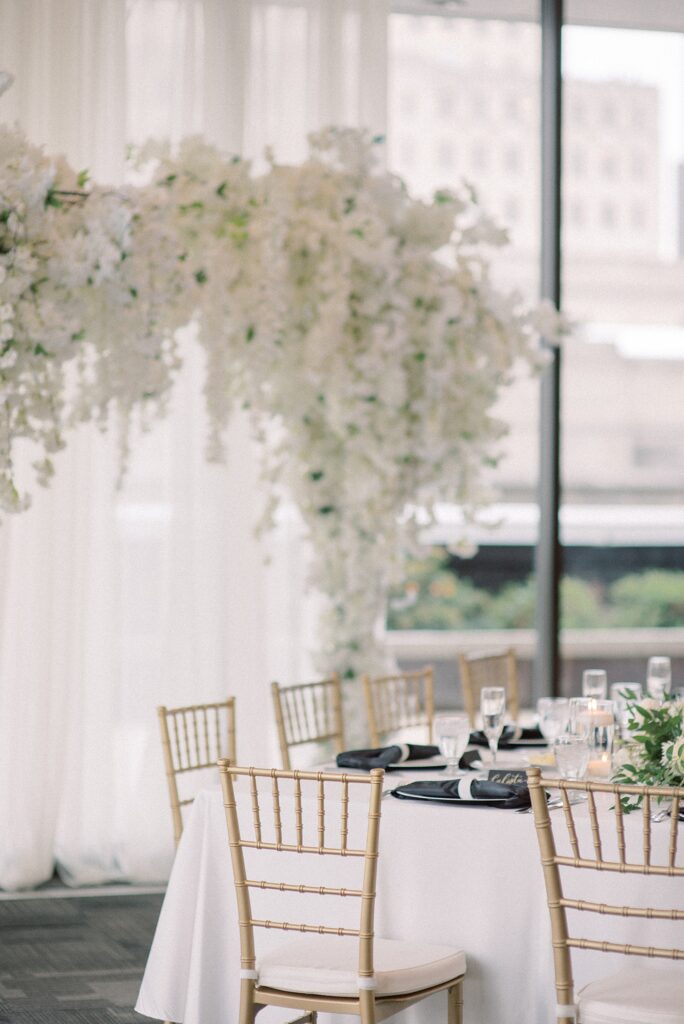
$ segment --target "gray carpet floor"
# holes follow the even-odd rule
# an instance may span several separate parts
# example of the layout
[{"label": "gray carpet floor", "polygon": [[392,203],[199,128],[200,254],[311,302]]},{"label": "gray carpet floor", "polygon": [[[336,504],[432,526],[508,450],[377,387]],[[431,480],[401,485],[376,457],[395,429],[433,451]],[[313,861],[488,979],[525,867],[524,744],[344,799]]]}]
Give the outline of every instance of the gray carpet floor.
[{"label": "gray carpet floor", "polygon": [[0,1024],[143,1024],[148,1019],[134,1013],[133,1009],[162,901],[162,894],[0,901]]}]

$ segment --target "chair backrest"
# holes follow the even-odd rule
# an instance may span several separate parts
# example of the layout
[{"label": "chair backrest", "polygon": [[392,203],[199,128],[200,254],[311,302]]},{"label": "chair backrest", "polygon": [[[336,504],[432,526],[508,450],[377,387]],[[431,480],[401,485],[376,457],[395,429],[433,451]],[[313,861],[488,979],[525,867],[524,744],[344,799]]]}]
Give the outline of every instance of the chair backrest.
[{"label": "chair backrest", "polygon": [[[363,776],[328,773],[235,767],[224,759],[219,765],[238,908],[242,972],[255,972],[255,951],[254,928],[267,928],[330,935],[349,935],[359,939],[358,973],[362,989],[364,980],[373,978],[373,939],[380,815],[384,772],[378,768]],[[250,895],[251,888],[329,897],[360,898],[359,928],[330,927],[322,924],[296,923],[253,918]],[[363,858],[363,876],[361,889],[293,883],[291,865],[295,856],[308,854],[347,858]],[[252,879],[247,877],[243,851],[244,849],[277,851],[282,857],[282,867],[289,881],[278,879]],[[239,811],[235,800],[234,778],[247,775],[249,782],[253,838],[244,838],[239,818],[248,817],[247,794]],[[273,820],[273,841],[263,840],[261,799],[264,795],[256,782],[261,778],[270,780],[270,798]],[[349,845],[350,806],[367,814],[366,836],[364,849]],[[339,792],[339,825],[330,836],[333,814],[329,810],[330,799],[325,787]],[[368,802],[350,801],[350,788],[368,786]],[[311,880],[307,856],[301,858],[302,878]],[[292,779],[292,793],[284,794],[280,788],[280,782]],[[305,834],[315,833],[316,841],[305,843]],[[310,811],[311,828],[305,826],[305,811]]]},{"label": "chair backrest", "polygon": [[341,685],[338,674],[333,674],[330,679],[284,687],[273,681],[271,688],[283,768],[291,769],[290,748],[318,742],[332,742],[336,753],[344,751],[344,728]]},{"label": "chair backrest", "polygon": [[396,732],[417,727],[424,727],[427,734],[427,742],[431,744],[434,713],[433,667],[427,666],[421,670],[378,677],[363,676],[362,680],[364,691],[371,747],[378,747]]},{"label": "chair backrest", "polygon": [[519,709],[519,702],[517,672],[515,653],[511,648],[504,652],[497,654],[469,655],[461,653],[459,657],[459,670],[465,708],[468,715],[471,728],[475,728],[480,702],[480,694],[483,687],[492,686],[505,686],[507,697],[507,710],[512,720],[517,720]]},{"label": "chair backrest", "polygon": [[[564,897],[561,868],[575,868],[622,875],[631,874],[677,878],[684,877],[684,865],[676,865],[680,805],[684,808],[684,788],[657,787],[599,782],[541,779],[541,768],[528,769],[527,774],[544,875],[551,922],[559,1021],[565,1019],[561,1009],[568,1009],[567,1019],[571,1020],[574,997],[570,950],[574,948],[669,959],[684,959],[684,950],[664,948],[573,937],[569,935],[566,911],[570,909],[601,915],[672,920],[684,920],[684,909],[676,910],[616,905]],[[652,827],[651,812],[655,802],[672,799],[668,846],[664,863],[654,863],[651,838]],[[634,802],[635,798],[642,800],[640,812],[642,827],[638,852],[627,851],[623,804],[624,800]],[[570,795],[574,791],[586,792],[591,834],[591,848],[581,848]],[[555,816],[556,829],[565,829],[571,855],[559,855],[546,794],[558,790],[564,814]],[[601,793],[612,794],[611,813],[600,817],[597,810],[595,795]],[[611,859],[605,856],[604,848],[614,828],[616,857]]]},{"label": "chair backrest", "polygon": [[182,808],[192,803],[192,798],[180,799],[177,777],[208,768],[214,769],[217,761],[224,756],[234,761],[236,754],[235,719],[235,698],[231,697],[224,701],[213,703],[173,708],[157,707],[167,782],[172,813],[174,840],[177,845],[183,830]]}]

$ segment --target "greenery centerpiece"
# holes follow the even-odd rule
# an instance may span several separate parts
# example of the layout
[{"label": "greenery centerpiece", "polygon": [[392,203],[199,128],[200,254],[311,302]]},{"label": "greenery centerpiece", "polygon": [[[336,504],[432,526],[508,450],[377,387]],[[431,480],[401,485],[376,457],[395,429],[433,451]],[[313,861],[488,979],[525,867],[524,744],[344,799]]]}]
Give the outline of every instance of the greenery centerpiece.
[{"label": "greenery centerpiece", "polygon": [[[655,786],[684,786],[684,702],[676,700],[656,701],[648,698],[640,702],[630,702],[627,728],[629,735],[627,743],[621,752],[620,763],[613,777],[614,782]],[[623,800],[623,806],[626,811],[636,809],[642,802],[641,797],[636,797]]]}]

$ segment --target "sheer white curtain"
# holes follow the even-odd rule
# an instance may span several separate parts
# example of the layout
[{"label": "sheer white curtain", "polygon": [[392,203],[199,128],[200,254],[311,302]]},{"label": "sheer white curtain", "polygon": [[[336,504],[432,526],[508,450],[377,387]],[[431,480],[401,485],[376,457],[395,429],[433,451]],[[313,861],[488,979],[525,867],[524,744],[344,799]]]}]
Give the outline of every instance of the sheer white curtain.
[{"label": "sheer white curtain", "polygon": [[[186,360],[170,419],[136,442],[124,489],[115,493],[116,447],[113,439],[82,428],[59,458],[51,490],[36,494],[32,510],[0,527],[0,888],[35,886],[52,874],[54,862],[68,883],[85,884],[117,879],[144,881],[165,878],[173,852],[155,716],[155,705],[210,700],[232,692],[238,699],[238,746],[241,759],[268,764],[273,756],[267,686],[272,677],[293,681],[308,672],[312,624],[303,593],[306,554],[295,515],[285,514],[272,540],[257,544],[252,529],[261,504],[256,453],[244,421],[236,419],[229,432],[227,467],[207,466],[203,455],[202,359],[189,330],[183,342]],[[271,143],[282,160],[302,157],[306,130],[328,123],[361,123],[383,131],[385,118],[386,12],[384,0],[309,0],[277,3],[237,0],[0,0],[0,66],[15,74],[15,85],[0,101],[0,122],[18,120],[31,137],[104,182],[122,180],[125,142],[200,131],[230,151],[256,156]]]}]

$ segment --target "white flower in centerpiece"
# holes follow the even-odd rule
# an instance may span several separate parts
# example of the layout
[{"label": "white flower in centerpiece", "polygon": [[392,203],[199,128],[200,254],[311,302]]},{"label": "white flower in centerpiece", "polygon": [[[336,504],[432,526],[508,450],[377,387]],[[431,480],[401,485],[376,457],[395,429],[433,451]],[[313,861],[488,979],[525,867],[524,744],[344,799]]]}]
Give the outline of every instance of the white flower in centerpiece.
[{"label": "white flower in centerpiece", "polygon": [[662,749],[661,764],[668,769],[671,776],[680,779],[684,779],[684,736],[674,741],[664,744]]}]

